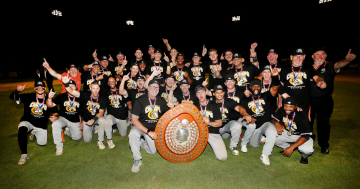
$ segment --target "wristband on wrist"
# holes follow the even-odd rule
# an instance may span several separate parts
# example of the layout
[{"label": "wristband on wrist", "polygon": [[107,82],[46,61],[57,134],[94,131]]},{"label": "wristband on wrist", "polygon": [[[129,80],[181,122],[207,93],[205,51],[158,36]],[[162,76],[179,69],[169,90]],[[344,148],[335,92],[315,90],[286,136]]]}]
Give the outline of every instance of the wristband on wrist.
[{"label": "wristband on wrist", "polygon": [[167,66],[170,66],[170,62],[167,62]]},{"label": "wristband on wrist", "polygon": [[98,119],[98,118],[96,115],[94,118],[92,118],[94,121],[95,123]]},{"label": "wristband on wrist", "polygon": [[69,87],[69,83],[64,83],[64,85],[66,88]]},{"label": "wristband on wrist", "polygon": [[257,57],[253,57],[252,60],[253,58],[253,62],[257,62],[258,61]]},{"label": "wristband on wrist", "polygon": [[146,133],[147,134],[149,134],[150,130],[148,129]]},{"label": "wristband on wrist", "polygon": [[55,115],[53,115],[59,118],[59,115],[57,114]]},{"label": "wristband on wrist", "polygon": [[345,58],[345,62],[350,62],[352,61],[347,61]]}]

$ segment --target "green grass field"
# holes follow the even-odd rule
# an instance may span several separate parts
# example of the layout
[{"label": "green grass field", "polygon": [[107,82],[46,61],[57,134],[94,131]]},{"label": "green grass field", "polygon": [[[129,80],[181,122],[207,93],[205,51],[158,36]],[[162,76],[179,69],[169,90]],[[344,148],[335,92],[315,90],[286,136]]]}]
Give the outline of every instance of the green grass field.
[{"label": "green grass field", "polygon": [[[330,154],[326,155],[320,153],[320,148],[316,142],[314,146],[315,152],[309,159],[309,164],[305,165],[299,163],[300,155],[296,150],[290,158],[286,158],[279,154],[280,148],[274,147],[272,156],[270,156],[271,166],[264,166],[261,162],[260,157],[263,144],[258,148],[248,147],[248,153],[240,152],[240,156],[235,156],[228,150],[228,159],[224,162],[218,161],[209,145],[202,155],[193,162],[180,164],[171,163],[164,159],[159,154],[151,155],[142,150],[143,164],[140,168],[140,172],[135,174],[130,171],[133,163],[132,154],[129,148],[128,137],[120,137],[119,133],[113,134],[113,140],[116,146],[114,149],[109,149],[106,142],[106,149],[100,150],[96,143],[98,134],[94,134],[92,142],[86,143],[82,139],[78,141],[73,141],[65,135],[64,152],[62,156],[56,157],[50,123],[48,127],[48,144],[43,147],[38,146],[35,140],[28,142],[28,151],[30,158],[25,165],[19,166],[17,163],[21,154],[17,141],[17,127],[23,112],[23,105],[18,105],[8,97],[12,91],[0,92],[1,108],[0,106],[2,129],[0,136],[0,188],[360,188],[360,167],[359,160],[360,152],[359,143],[360,123],[356,119],[358,115],[356,108],[360,106],[358,95],[360,90],[360,85],[354,84],[336,83],[334,95],[335,106],[331,123],[332,127],[330,143]],[[60,85],[55,85],[55,90],[60,91]],[[227,147],[229,146],[229,139],[224,140]],[[27,89],[23,92],[32,92],[34,89]]]}]

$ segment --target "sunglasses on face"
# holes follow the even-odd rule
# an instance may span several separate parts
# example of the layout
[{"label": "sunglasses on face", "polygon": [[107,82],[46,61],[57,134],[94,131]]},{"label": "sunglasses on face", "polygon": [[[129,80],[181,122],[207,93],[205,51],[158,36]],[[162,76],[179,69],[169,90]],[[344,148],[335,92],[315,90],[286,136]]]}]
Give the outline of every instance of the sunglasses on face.
[{"label": "sunglasses on face", "polygon": [[45,90],[45,87],[37,87],[34,89],[39,90],[40,89]]}]

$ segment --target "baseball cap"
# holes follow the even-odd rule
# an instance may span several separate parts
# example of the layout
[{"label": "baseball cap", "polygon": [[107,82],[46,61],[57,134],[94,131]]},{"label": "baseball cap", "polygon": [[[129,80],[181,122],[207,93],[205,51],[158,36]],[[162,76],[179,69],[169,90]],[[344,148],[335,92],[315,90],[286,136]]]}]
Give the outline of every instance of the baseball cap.
[{"label": "baseball cap", "polygon": [[233,56],[233,58],[243,58],[241,54],[239,53],[234,53]]},{"label": "baseball cap", "polygon": [[74,80],[70,80],[68,84],[71,84],[76,85],[76,82]]},{"label": "baseball cap", "polygon": [[145,76],[141,75],[139,75],[136,77],[136,81],[140,79],[143,79],[145,82],[146,80]]},{"label": "baseball cap", "polygon": [[221,90],[225,91],[224,87],[221,85],[215,85],[214,88],[214,92],[218,91],[216,90]]},{"label": "baseball cap", "polygon": [[190,85],[188,80],[186,79],[184,79],[180,81],[180,85],[185,84],[186,84]]},{"label": "baseball cap", "polygon": [[75,64],[70,64],[69,67],[69,69],[74,68],[78,69],[77,68]]},{"label": "baseball cap", "polygon": [[124,56],[126,55],[121,51],[118,51],[117,56],[121,55]]},{"label": "baseball cap", "polygon": [[154,53],[160,53],[161,55],[162,51],[159,49],[155,49]]},{"label": "baseball cap", "polygon": [[200,91],[205,91],[206,93],[206,88],[204,86],[200,85],[198,85],[197,87],[196,85],[195,92],[196,93]]},{"label": "baseball cap", "polygon": [[200,53],[199,55],[196,51],[193,55],[193,57],[196,56],[200,56]]},{"label": "baseball cap", "polygon": [[135,66],[139,66],[137,62],[132,62],[134,63],[131,63],[130,67]]},{"label": "baseball cap", "polygon": [[154,48],[153,45],[149,45],[148,48],[152,48],[150,47]]},{"label": "baseball cap", "polygon": [[268,54],[271,53],[273,53],[278,54],[278,53],[277,49],[269,49]]},{"label": "baseball cap", "polygon": [[252,79],[250,86],[254,86],[257,85],[262,86],[262,84],[260,80],[258,79],[254,79],[253,81]]},{"label": "baseball cap", "polygon": [[158,84],[159,86],[159,82],[156,80],[154,79],[150,81],[148,85],[149,86],[153,84]]},{"label": "baseball cap", "polygon": [[45,83],[42,81],[39,81],[35,82],[34,88],[35,87],[40,87],[38,86],[45,87]]},{"label": "baseball cap", "polygon": [[312,54],[314,54],[318,51],[324,51],[326,54],[327,49],[324,47],[323,46],[315,48]]},{"label": "baseball cap", "polygon": [[107,56],[101,56],[99,60],[101,61],[104,60],[108,60]]},{"label": "baseball cap", "polygon": [[263,66],[261,71],[268,70],[270,70],[270,65],[267,65]]},{"label": "baseball cap", "polygon": [[291,56],[292,54],[292,56],[301,55],[305,55],[305,49],[301,48],[295,48],[292,52]]},{"label": "baseball cap", "polygon": [[95,61],[92,66],[98,65],[99,67],[100,65],[101,64],[97,61]]},{"label": "baseball cap", "polygon": [[141,61],[140,59],[137,63],[140,65],[141,64],[146,64],[146,62],[145,61],[141,59]]},{"label": "baseball cap", "polygon": [[179,52],[179,54],[178,52],[176,58],[179,56],[183,56],[185,59],[184,53]]},{"label": "baseball cap", "polygon": [[284,98],[284,103],[283,104],[293,105],[297,105],[297,102],[295,98],[293,97],[289,97],[285,99]]},{"label": "baseball cap", "polygon": [[171,74],[167,74],[165,78],[165,79],[172,78],[175,80],[175,77]]},{"label": "baseball cap", "polygon": [[232,74],[227,74],[225,77],[225,81],[230,80],[234,80],[235,81],[234,75]]}]

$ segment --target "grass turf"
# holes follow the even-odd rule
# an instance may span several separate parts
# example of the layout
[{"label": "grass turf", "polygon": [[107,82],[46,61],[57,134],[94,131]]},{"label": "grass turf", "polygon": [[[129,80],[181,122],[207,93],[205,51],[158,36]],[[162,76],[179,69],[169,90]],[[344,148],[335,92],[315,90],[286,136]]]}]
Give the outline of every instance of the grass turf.
[{"label": "grass turf", "polygon": [[[30,158],[25,165],[19,166],[17,163],[21,155],[17,140],[17,127],[23,112],[23,105],[18,105],[8,97],[12,91],[0,92],[0,100],[4,103],[0,106],[2,129],[0,136],[0,188],[238,188],[242,187],[249,188],[360,188],[359,175],[360,171],[359,160],[360,153],[358,135],[360,128],[360,123],[355,119],[358,115],[356,109],[360,104],[358,97],[360,86],[355,84],[335,83],[335,91],[333,95],[335,105],[331,123],[332,127],[330,143],[330,154],[326,155],[321,154],[317,141],[314,145],[315,152],[309,159],[309,164],[305,165],[299,163],[301,155],[296,150],[290,158],[286,158],[279,154],[280,148],[274,147],[272,155],[270,158],[271,166],[264,166],[261,162],[260,157],[263,145],[258,148],[248,147],[248,153],[240,152],[240,156],[234,156],[228,148],[228,158],[224,163],[217,160],[210,146],[206,148],[203,154],[193,162],[180,164],[171,163],[162,158],[159,154],[151,155],[142,150],[143,164],[140,168],[140,172],[135,174],[130,171],[133,163],[132,154],[130,150],[127,137],[120,137],[119,133],[112,134],[116,147],[110,150],[105,142],[106,149],[100,150],[96,143],[98,134],[94,134],[92,142],[86,143],[82,139],[78,141],[73,141],[65,135],[64,154],[58,157],[54,154],[56,149],[53,142],[51,125],[48,129],[48,144],[43,147],[37,145],[36,140],[28,142],[28,151]],[[229,146],[230,139],[224,139],[225,145]],[[60,91],[60,85],[55,85],[55,90]],[[32,92],[33,89],[27,89],[23,92]]]}]

